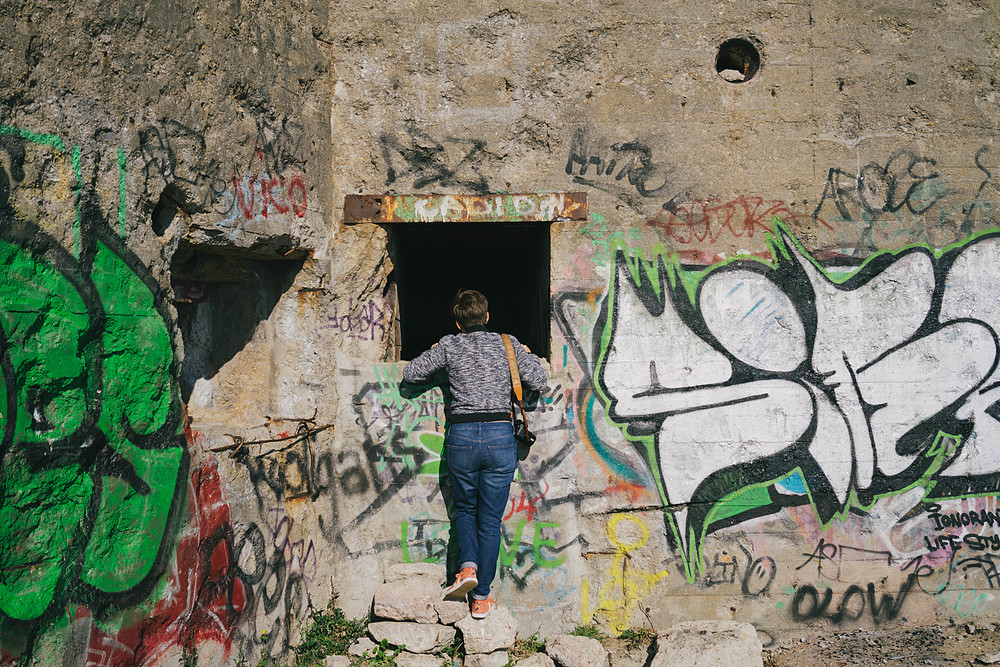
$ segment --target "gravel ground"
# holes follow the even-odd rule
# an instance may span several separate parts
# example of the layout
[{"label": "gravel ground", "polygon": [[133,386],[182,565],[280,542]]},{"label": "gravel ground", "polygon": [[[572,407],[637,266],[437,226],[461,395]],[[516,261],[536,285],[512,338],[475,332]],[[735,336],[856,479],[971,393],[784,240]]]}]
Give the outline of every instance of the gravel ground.
[{"label": "gravel ground", "polygon": [[[980,659],[1000,652],[1000,631],[994,625],[932,626],[910,629],[864,630],[823,632],[779,642],[773,647],[764,651],[764,667],[802,667],[819,664],[824,667],[886,665],[969,665],[994,664]],[[1000,666],[999,654],[995,663]]]}]

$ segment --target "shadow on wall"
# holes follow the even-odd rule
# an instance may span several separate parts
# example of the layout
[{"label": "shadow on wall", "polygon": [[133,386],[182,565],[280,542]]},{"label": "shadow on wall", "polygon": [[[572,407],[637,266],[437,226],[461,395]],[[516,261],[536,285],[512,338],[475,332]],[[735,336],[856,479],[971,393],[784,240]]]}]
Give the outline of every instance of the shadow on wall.
[{"label": "shadow on wall", "polygon": [[305,260],[300,256],[295,258],[269,259],[222,252],[182,245],[175,256],[171,273],[178,316],[178,326],[184,343],[185,355],[180,374],[181,398],[187,404],[198,379],[211,379],[250,342],[259,324],[268,318],[280,298],[292,285]]}]

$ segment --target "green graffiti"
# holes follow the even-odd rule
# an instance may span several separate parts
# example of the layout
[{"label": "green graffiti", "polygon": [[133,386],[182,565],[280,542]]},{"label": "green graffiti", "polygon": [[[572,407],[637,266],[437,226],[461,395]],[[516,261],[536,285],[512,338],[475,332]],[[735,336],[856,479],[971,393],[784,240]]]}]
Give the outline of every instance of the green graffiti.
[{"label": "green graffiti", "polygon": [[428,475],[437,475],[441,472],[447,472],[447,466],[446,462],[442,460],[445,439],[443,435],[435,432],[427,432],[419,435],[419,440],[422,446],[432,454],[434,458],[423,464],[417,474]]},{"label": "green graffiti", "polygon": [[616,247],[624,246],[628,240],[635,241],[641,239],[642,233],[640,229],[634,228],[628,230],[628,239],[626,239],[625,232],[619,231],[607,234],[608,223],[605,216],[595,212],[590,212],[588,222],[582,227],[578,233],[583,236],[590,236],[593,252],[590,261],[599,266],[606,266],[612,259]]},{"label": "green graffiti", "polygon": [[444,399],[440,388],[428,385],[404,392],[401,388],[402,372],[401,366],[375,367],[374,372],[377,382],[365,386],[361,395],[366,395],[372,407],[369,415],[364,415],[371,442],[392,443],[392,447],[380,447],[381,454],[375,465],[376,471],[381,474],[392,465],[397,463],[419,475],[438,475],[447,469],[444,457]]},{"label": "green graffiti", "polygon": [[[561,527],[559,523],[538,521],[532,523],[533,537],[530,545],[534,564],[542,569],[550,569],[560,566],[565,560],[565,554],[560,554],[552,559],[543,554],[543,548],[547,551],[555,549],[558,545],[556,539],[544,538],[542,534],[542,530]],[[505,544],[505,540],[501,540],[499,558],[499,566],[507,568],[512,568],[526,544],[521,543],[524,529],[528,522],[527,518],[523,518],[518,521],[510,540],[510,548]]]},{"label": "green graffiti", "polygon": [[0,125],[0,135],[12,135],[20,137],[34,143],[47,146],[61,152],[65,151],[65,144],[61,138],[56,135],[36,133],[23,129],[5,125]]},{"label": "green graffiti", "polygon": [[[182,496],[186,462],[173,347],[158,288],[142,279],[144,270],[87,200],[94,195],[82,185],[80,147],[67,151],[60,138],[1,127],[0,133],[55,149],[56,159],[69,160],[76,180],[71,189],[76,214],[72,255],[29,221],[30,214],[0,201],[0,263],[5,269],[0,285],[0,499],[0,615],[25,622],[39,619],[71,600],[97,607],[115,602],[115,595],[145,593],[143,586],[155,576]],[[12,190],[19,186],[17,164],[7,176]],[[120,181],[120,216],[124,211],[124,180]],[[26,159],[23,151],[12,151],[11,161]],[[120,167],[124,175],[124,153],[119,151]]]},{"label": "green graffiti", "polygon": [[126,203],[126,153],[120,146],[117,150],[117,161],[119,173],[118,210],[118,215],[119,233],[124,235],[125,231],[126,213],[127,208]]},{"label": "green graffiti", "polygon": [[[533,565],[543,570],[559,567],[565,562],[566,556],[562,554],[556,539],[544,537],[543,531],[560,528],[560,523],[539,521],[530,522],[522,517],[516,524],[508,542],[506,534],[501,541],[498,556],[498,568],[512,569],[526,559],[530,559]],[[407,563],[420,562],[438,563],[446,556],[452,536],[450,532],[451,524],[446,520],[433,519],[425,514],[400,523],[400,539],[403,561]],[[529,526],[530,536],[525,536],[525,526]],[[550,557],[548,553],[554,551],[557,555]]]}]

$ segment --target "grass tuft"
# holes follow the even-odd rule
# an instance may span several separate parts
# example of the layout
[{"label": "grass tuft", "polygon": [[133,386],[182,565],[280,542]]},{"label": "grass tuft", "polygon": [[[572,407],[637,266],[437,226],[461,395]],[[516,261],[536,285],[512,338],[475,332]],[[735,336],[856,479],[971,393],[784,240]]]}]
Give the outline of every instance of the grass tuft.
[{"label": "grass tuft", "polygon": [[538,638],[538,633],[536,632],[526,639],[520,637],[516,638],[513,646],[508,649],[508,662],[506,667],[510,667],[520,660],[536,653],[544,651],[545,643]]},{"label": "grass tuft", "polygon": [[390,648],[386,639],[382,639],[379,645],[374,648],[367,651],[357,660],[352,659],[352,665],[363,665],[367,667],[396,667],[397,663],[397,658],[406,646],[402,645],[394,649]]},{"label": "grass tuft", "polygon": [[310,616],[310,622],[304,631],[299,645],[293,648],[296,656],[294,667],[312,667],[323,664],[323,658],[330,655],[346,655],[349,648],[359,637],[364,636],[367,630],[368,621],[364,619],[348,620],[341,609],[331,606],[327,611],[314,611]]},{"label": "grass tuft", "polygon": [[593,638],[599,640],[607,639],[607,636],[602,633],[597,626],[591,625],[582,625],[577,627],[569,633],[573,635]]},{"label": "grass tuft", "polygon": [[640,628],[638,629],[627,629],[620,634],[619,638],[625,641],[628,650],[634,650],[640,647],[650,645],[658,634],[651,628]]}]

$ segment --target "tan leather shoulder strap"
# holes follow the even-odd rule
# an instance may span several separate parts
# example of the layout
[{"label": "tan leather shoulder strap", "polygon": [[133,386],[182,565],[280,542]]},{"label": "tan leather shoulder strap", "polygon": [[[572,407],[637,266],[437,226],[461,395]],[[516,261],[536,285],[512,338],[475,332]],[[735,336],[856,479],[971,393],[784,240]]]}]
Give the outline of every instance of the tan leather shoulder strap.
[{"label": "tan leather shoulder strap", "polygon": [[513,391],[515,396],[520,403],[522,399],[522,388],[516,361],[512,342],[507,334],[502,334],[502,338],[505,348],[509,364]]}]

